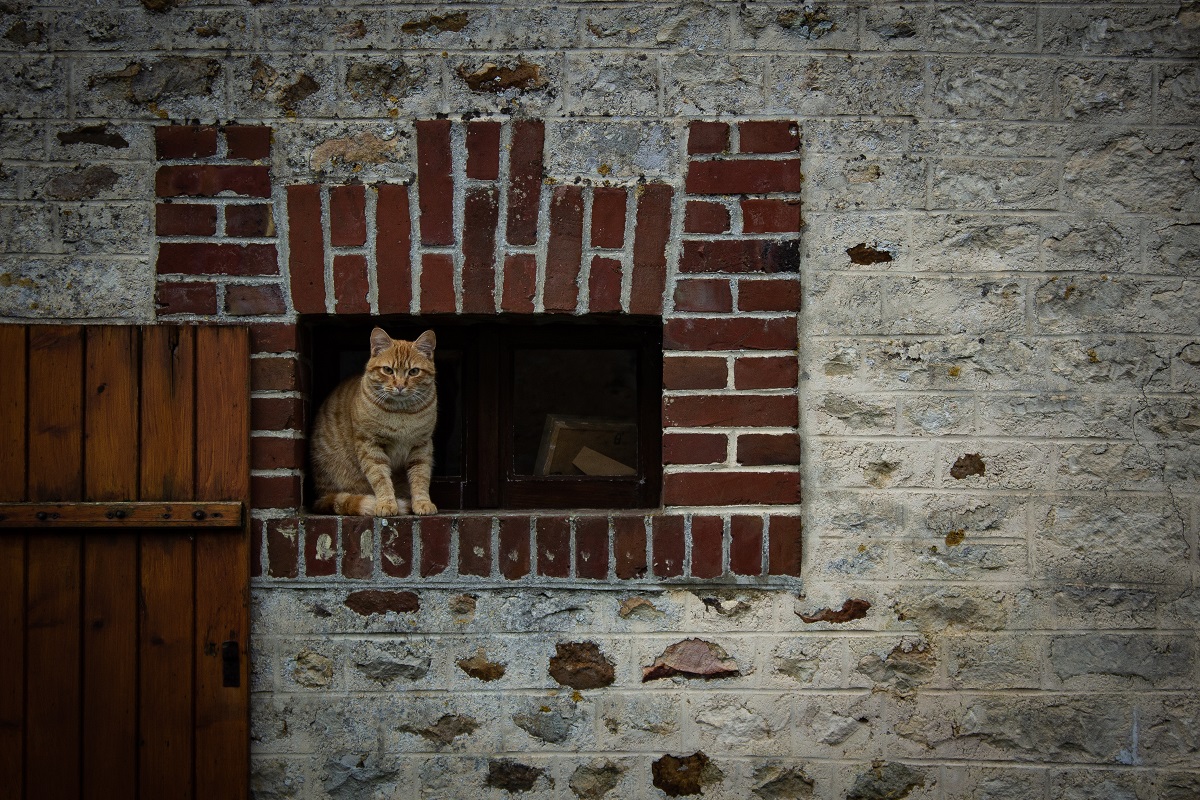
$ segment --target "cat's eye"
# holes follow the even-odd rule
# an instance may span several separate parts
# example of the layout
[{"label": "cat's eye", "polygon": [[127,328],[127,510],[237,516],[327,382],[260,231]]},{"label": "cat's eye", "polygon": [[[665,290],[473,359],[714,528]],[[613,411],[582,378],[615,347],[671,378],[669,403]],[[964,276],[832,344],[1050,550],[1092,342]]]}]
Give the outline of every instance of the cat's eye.
[{"label": "cat's eye", "polygon": [[420,368],[415,367],[408,370],[408,376],[415,376],[421,373]]},{"label": "cat's eye", "polygon": [[394,374],[394,370],[391,367],[383,366],[379,369],[385,374],[390,375]]}]

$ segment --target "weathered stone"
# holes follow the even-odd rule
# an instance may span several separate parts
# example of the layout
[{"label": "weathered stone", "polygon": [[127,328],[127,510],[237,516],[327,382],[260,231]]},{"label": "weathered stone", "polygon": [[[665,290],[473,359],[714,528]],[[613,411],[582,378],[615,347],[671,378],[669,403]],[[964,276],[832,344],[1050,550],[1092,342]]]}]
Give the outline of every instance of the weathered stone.
[{"label": "weathered stone", "polygon": [[855,671],[870,678],[877,687],[891,689],[902,695],[910,693],[933,677],[937,662],[929,644],[924,641],[905,641],[896,646],[885,656],[881,658],[875,654],[866,654],[859,661]]},{"label": "weathered stone", "polygon": [[415,652],[408,646],[402,643],[364,643],[356,648],[352,660],[354,667],[366,677],[382,685],[386,685],[398,679],[419,680],[428,674],[432,660],[430,656]]},{"label": "weathered stone", "polygon": [[472,677],[485,682],[495,681],[504,676],[506,669],[506,665],[488,660],[484,650],[481,646],[474,656],[458,659],[455,664],[464,672]]},{"label": "weathered stone", "polygon": [[56,134],[57,138],[62,145],[83,144],[92,144],[117,149],[124,149],[129,147],[128,141],[118,133],[110,130],[108,124],[98,124],[80,126],[70,131],[61,131]]},{"label": "weathered stone", "polygon": [[822,609],[810,615],[796,613],[804,622],[810,624],[818,622],[843,623],[864,618],[871,607],[871,603],[865,600],[856,598],[850,598],[845,601],[840,609],[836,611],[829,608]]},{"label": "weathered stone", "polygon": [[549,664],[549,674],[559,683],[579,690],[601,688],[612,684],[615,679],[614,664],[600,650],[595,642],[571,642],[556,644],[556,655],[551,658]]},{"label": "weathered stone", "polygon": [[406,34],[414,34],[426,32],[431,30],[438,31],[461,31],[468,23],[470,18],[468,12],[457,12],[444,15],[433,14],[421,19],[409,20],[401,25],[401,31]]},{"label": "weathered stone", "polygon": [[408,591],[395,591],[370,589],[351,592],[346,598],[345,605],[357,614],[364,616],[392,613],[411,613],[420,610],[420,599],[415,593]]},{"label": "weathered stone", "polygon": [[46,194],[54,199],[74,201],[94,198],[117,184],[121,176],[108,166],[94,165],[80,170],[56,175],[46,184]]},{"label": "weathered stone", "polygon": [[670,645],[650,666],[643,667],[642,682],[677,676],[688,678],[716,679],[738,677],[742,674],[735,659],[731,658],[720,646],[708,641],[692,638]]},{"label": "weathered stone", "polygon": [[1064,681],[1079,677],[1113,676],[1121,678],[1132,678],[1153,686],[1184,686],[1190,682],[1195,668],[1196,648],[1194,637],[1184,636],[1137,634],[1090,634],[1056,636],[1051,639],[1049,659],[1055,674]]},{"label": "weathered stone", "polygon": [[542,705],[530,712],[512,715],[513,722],[532,737],[550,744],[560,744],[570,739],[582,717],[574,706],[559,706]]},{"label": "weathered stone", "polygon": [[391,794],[397,791],[397,778],[399,770],[396,765],[385,760],[377,753],[364,754],[351,752],[328,759],[323,788],[333,800],[355,800],[380,794]]},{"label": "weathered stone", "polygon": [[653,785],[671,797],[701,794],[705,786],[719,782],[725,778],[723,772],[713,764],[705,753],[699,751],[690,755],[678,757],[667,754],[652,762]]},{"label": "weathered stone", "polygon": [[489,62],[473,70],[464,65],[458,65],[457,74],[474,92],[488,92],[499,93],[511,89],[521,92],[543,88],[546,84],[546,80],[541,73],[541,67],[537,64],[520,59],[511,67],[502,66]]},{"label": "weathered stone", "polygon": [[319,688],[328,686],[333,680],[333,662],[330,658],[315,651],[305,648],[296,655],[292,675],[293,679],[299,684],[311,688]]},{"label": "weathered stone", "polygon": [[813,796],[814,781],[800,767],[783,767],[771,765],[755,769],[753,794],[766,800],[806,800]]},{"label": "weathered stone", "polygon": [[474,614],[477,606],[477,596],[472,594],[462,594],[451,597],[448,603],[449,610],[453,613],[462,616],[470,616]]},{"label": "weathered stone", "polygon": [[567,783],[575,795],[582,800],[598,800],[616,787],[624,774],[624,770],[612,761],[605,761],[601,763],[582,764],[576,768]]},{"label": "weathered stone", "polygon": [[214,84],[221,71],[220,62],[215,59],[172,56],[146,63],[133,62],[117,72],[94,75],[88,82],[88,88],[105,87],[117,93],[128,102],[140,105],[160,102],[169,97],[209,96],[213,94]]},{"label": "weathered stone", "polygon": [[636,596],[625,599],[621,604],[618,613],[622,618],[662,616],[662,612],[658,610],[652,602],[645,598]]},{"label": "weathered stone", "polygon": [[847,796],[847,800],[899,800],[907,796],[915,788],[925,785],[927,778],[925,771],[912,768],[900,763],[887,762],[875,765],[868,771],[858,775]]},{"label": "weathered stone", "polygon": [[371,131],[366,131],[351,137],[331,139],[320,143],[313,149],[309,161],[311,168],[318,171],[328,168],[341,165],[359,169],[366,164],[383,164],[389,162],[396,153],[398,143],[393,139],[383,139]]},{"label": "weathered stone", "polygon": [[450,745],[456,737],[470,734],[479,728],[479,723],[473,718],[463,715],[443,715],[434,724],[420,728],[409,726],[398,727],[401,731],[416,734],[429,741],[441,745]]},{"label": "weathered stone", "polygon": [[362,100],[366,98],[377,100],[403,96],[416,85],[419,76],[402,61],[384,62],[355,61],[346,68],[345,86],[355,100]]},{"label": "weathered stone", "polygon": [[294,82],[282,87],[279,98],[279,106],[286,112],[294,112],[300,102],[316,93],[320,90],[320,85],[314,78],[309,75],[303,73],[298,76]]},{"label": "weathered stone", "polygon": [[510,759],[489,760],[489,771],[485,784],[490,787],[499,788],[514,793],[526,792],[532,789],[539,779],[545,776],[552,787],[553,781],[544,769],[526,765]]},{"label": "weathered stone", "polygon": [[985,473],[985,463],[978,453],[970,453],[959,457],[952,466],[950,472],[951,476],[957,480],[961,480],[970,476],[983,476]]}]

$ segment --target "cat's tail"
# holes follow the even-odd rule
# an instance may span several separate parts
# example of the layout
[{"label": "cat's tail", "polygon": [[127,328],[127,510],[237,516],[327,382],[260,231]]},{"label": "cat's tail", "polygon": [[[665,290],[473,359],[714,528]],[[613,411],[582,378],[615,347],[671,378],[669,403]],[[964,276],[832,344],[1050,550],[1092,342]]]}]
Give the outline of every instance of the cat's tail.
[{"label": "cat's tail", "polygon": [[374,495],[355,494],[344,492],[323,494],[313,505],[313,510],[322,513],[329,513],[343,515],[352,515],[373,516],[376,508],[376,499]]}]

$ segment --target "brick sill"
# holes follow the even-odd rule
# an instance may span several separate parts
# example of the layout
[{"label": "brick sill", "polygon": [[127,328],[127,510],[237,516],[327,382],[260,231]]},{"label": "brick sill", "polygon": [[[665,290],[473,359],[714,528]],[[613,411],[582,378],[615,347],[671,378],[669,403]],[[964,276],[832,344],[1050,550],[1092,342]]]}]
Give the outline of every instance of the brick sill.
[{"label": "brick sill", "polygon": [[281,579],[340,578],[361,581],[382,580],[538,582],[647,582],[794,583],[800,575],[801,524],[797,509],[768,510],[758,513],[670,513],[663,509],[604,511],[464,511],[421,517],[410,516],[386,518],[300,514],[280,519],[254,519],[256,546],[255,575]]}]

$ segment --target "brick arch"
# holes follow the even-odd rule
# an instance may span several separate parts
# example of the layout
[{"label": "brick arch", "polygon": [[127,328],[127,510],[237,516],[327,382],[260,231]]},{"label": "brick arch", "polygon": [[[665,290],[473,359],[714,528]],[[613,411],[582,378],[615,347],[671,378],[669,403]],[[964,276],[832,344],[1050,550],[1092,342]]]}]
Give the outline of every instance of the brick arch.
[{"label": "brick arch", "polygon": [[[483,119],[461,121],[417,120],[414,183],[284,186],[285,209],[271,208],[270,128],[255,126],[164,126],[157,130],[158,309],[162,320],[245,319],[254,331],[254,500],[266,573],[276,577],[429,578],[460,575],[602,579],[799,575],[798,315],[802,177],[798,126],[787,120],[691,121],[681,185],[663,181],[610,186],[596,181],[566,183],[544,175],[545,123],[539,120]],[[663,508],[642,513],[478,515],[392,522],[305,516],[301,506],[305,404],[296,328],[297,314],[606,313],[662,316],[664,324]],[[288,264],[280,268],[274,220],[286,217]]]}]

